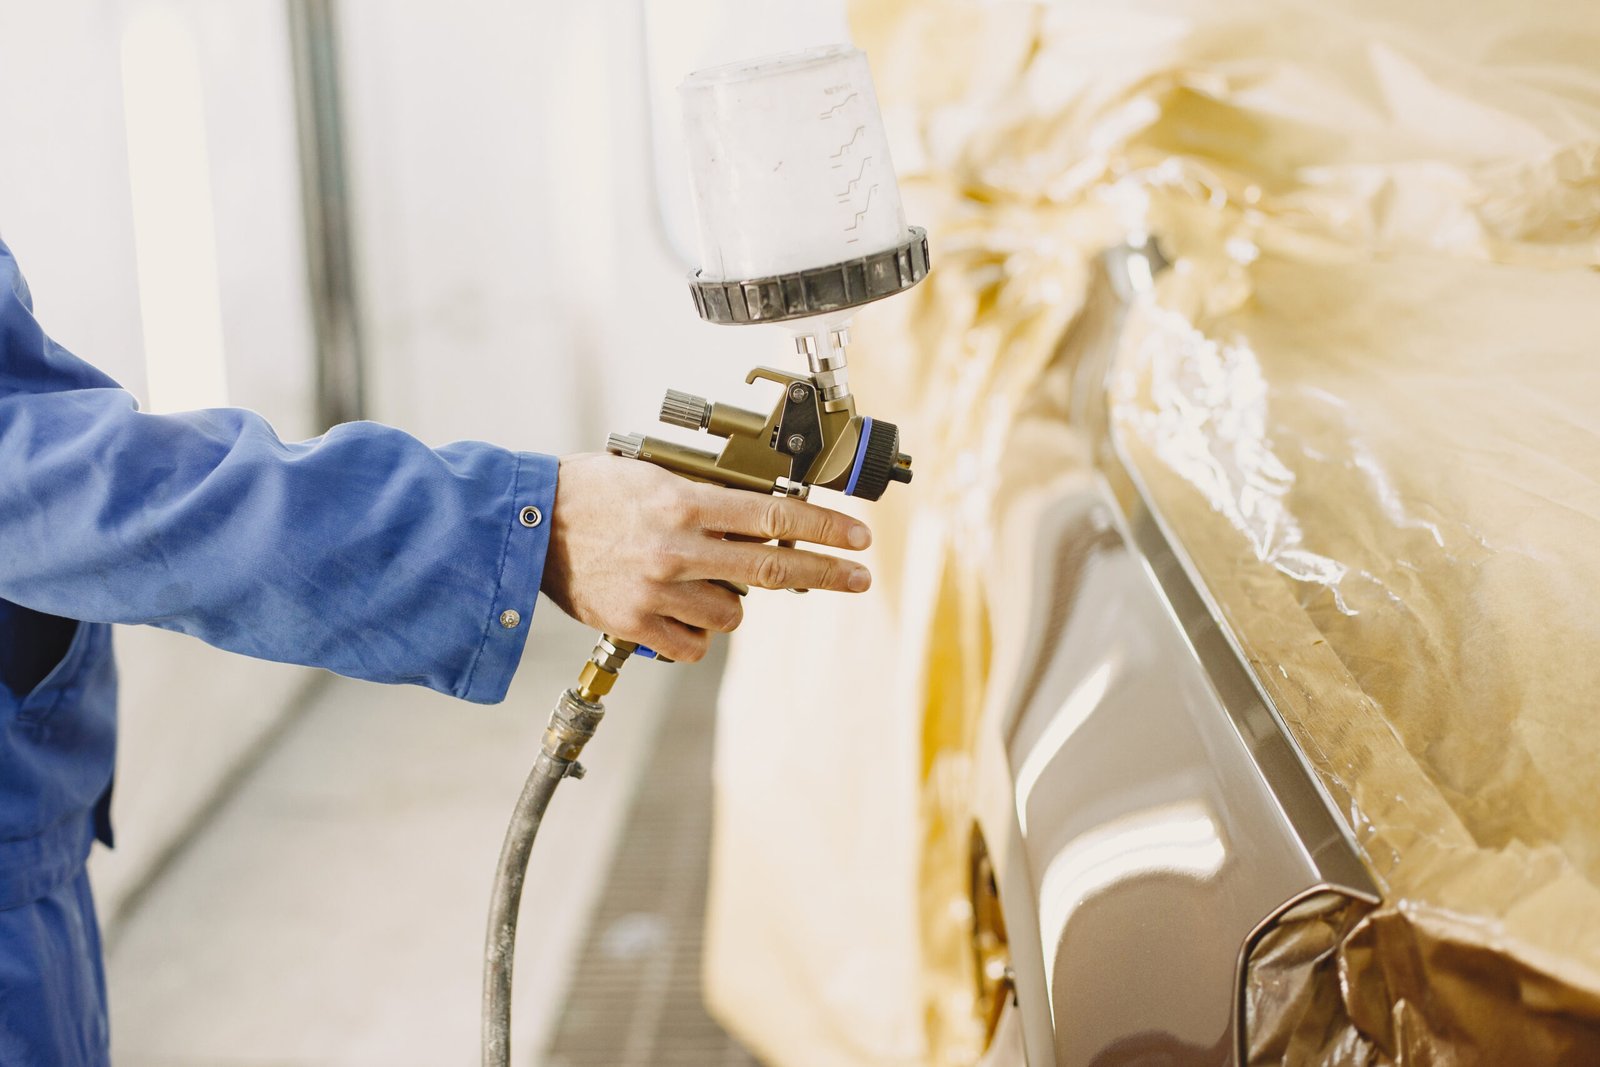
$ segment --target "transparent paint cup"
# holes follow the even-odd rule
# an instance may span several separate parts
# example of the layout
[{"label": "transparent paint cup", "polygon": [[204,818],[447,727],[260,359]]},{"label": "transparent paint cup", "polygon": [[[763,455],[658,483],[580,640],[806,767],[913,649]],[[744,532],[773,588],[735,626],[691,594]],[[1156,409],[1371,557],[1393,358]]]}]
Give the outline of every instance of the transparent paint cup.
[{"label": "transparent paint cup", "polygon": [[678,87],[685,118],[691,186],[698,223],[702,275],[716,281],[749,280],[830,265],[892,248],[904,240],[907,232],[899,193],[866,57],[861,51],[847,45],[814,49],[696,71]]}]

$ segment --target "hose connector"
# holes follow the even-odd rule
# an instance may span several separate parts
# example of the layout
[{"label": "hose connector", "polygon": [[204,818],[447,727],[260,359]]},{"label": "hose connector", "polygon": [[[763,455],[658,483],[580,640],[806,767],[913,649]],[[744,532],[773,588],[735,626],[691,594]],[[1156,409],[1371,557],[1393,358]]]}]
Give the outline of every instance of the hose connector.
[{"label": "hose connector", "polygon": [[574,692],[578,699],[597,704],[613,687],[622,666],[639,647],[637,643],[624,640],[604,633],[597,642],[581,672],[578,684]]},{"label": "hose connector", "polygon": [[599,703],[586,700],[574,689],[568,689],[560,697],[545,731],[535,769],[552,778],[581,777],[584,773],[578,758],[586,744],[593,737],[604,714],[604,707]]}]

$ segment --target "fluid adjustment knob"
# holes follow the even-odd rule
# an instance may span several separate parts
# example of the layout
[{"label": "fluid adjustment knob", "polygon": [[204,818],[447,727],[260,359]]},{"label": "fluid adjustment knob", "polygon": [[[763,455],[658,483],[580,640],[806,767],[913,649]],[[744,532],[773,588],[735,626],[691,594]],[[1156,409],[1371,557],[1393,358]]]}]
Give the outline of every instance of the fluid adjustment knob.
[{"label": "fluid adjustment knob", "polygon": [[912,480],[911,457],[899,452],[899,429],[893,424],[870,418],[864,418],[855,462],[845,489],[846,494],[870,500],[879,499],[891,481],[908,483]]},{"label": "fluid adjustment knob", "polygon": [[661,422],[696,431],[705,429],[710,421],[711,405],[705,398],[677,390],[668,389],[661,405],[659,417]]}]

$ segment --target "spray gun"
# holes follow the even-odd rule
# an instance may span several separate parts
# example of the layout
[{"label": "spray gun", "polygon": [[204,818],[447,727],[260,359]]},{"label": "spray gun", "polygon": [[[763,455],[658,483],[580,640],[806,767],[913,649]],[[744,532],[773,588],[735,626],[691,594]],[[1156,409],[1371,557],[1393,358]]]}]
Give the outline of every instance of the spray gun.
[{"label": "spray gun", "polygon": [[[657,464],[684,477],[751,492],[806,497],[815,485],[876,501],[892,482],[911,482],[911,457],[901,452],[897,426],[858,413],[846,378],[850,319],[857,307],[911,288],[928,273],[926,233],[906,225],[866,57],[842,45],[695,72],[681,86],[702,265],[688,280],[700,317],[716,324],[779,323],[791,330],[804,373],[759,366],[745,380],[775,382],[781,391],[768,415],[669,389],[660,409],[661,422],[723,439],[717,451],[638,434],[611,434],[608,452]],[[509,1060],[512,969],[519,904],[532,844],[554,789],[566,777],[583,777],[578,757],[604,716],[603,702],[630,656],[655,657],[649,649],[608,634],[600,636],[575,685],[559,697],[507,833],[497,873],[485,950],[482,1055],[484,1067],[503,1067]]]}]

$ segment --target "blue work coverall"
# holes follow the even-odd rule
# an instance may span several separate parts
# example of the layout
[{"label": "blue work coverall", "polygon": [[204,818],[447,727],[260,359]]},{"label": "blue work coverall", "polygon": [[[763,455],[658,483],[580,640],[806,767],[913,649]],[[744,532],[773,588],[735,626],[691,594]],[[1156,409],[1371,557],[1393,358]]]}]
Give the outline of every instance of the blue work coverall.
[{"label": "blue work coverall", "polygon": [[316,666],[368,681],[419,684],[473,702],[502,700],[522,652],[544,565],[556,482],[556,459],[472,442],[432,450],[398,430],[369,423],[346,424],[309,443],[284,444],[262,418],[244,410],[221,409],[166,416],[144,414],[113,380],[50,340],[35,319],[27,288],[9,249],[0,242],[0,1066],[95,1067],[108,1063],[108,1027],[99,934],[84,865],[94,838],[111,844],[109,816],[116,724],[116,679],[109,623],[142,623],[190,634],[218,647],[260,658]]}]

